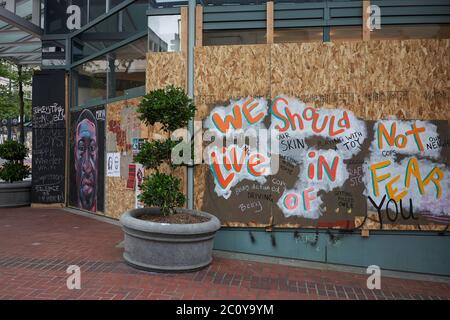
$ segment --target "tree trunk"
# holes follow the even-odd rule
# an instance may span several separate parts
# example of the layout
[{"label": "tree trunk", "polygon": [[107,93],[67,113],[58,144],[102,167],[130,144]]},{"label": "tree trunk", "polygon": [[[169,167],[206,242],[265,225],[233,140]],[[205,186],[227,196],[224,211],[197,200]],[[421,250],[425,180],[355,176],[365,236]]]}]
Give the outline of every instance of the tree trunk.
[{"label": "tree trunk", "polygon": [[25,143],[25,139],[24,120],[24,95],[23,88],[22,69],[22,65],[18,65],[18,75],[19,95],[19,107],[20,121],[19,125],[20,131],[20,141],[23,145]]}]

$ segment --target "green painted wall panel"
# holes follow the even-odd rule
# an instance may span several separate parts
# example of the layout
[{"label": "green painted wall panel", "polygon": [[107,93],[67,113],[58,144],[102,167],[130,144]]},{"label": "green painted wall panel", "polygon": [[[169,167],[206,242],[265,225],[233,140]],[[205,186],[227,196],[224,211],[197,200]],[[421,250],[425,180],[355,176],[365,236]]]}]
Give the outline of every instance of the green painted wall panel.
[{"label": "green painted wall panel", "polygon": [[[296,240],[293,232],[273,232],[240,230],[226,229],[218,232],[215,239],[215,249],[229,251],[261,255],[300,259],[314,261],[325,261],[325,250],[320,238],[316,245],[307,244],[300,239]],[[312,242],[315,237],[315,233],[301,233],[305,241],[308,236],[308,240]],[[275,246],[272,242],[272,234],[274,236]],[[255,240],[252,242],[252,235]]]},{"label": "green painted wall panel", "polygon": [[331,263],[356,265],[361,266],[368,266],[374,264],[386,269],[425,273],[429,273],[445,275],[450,275],[450,236],[444,236],[421,234],[398,235],[380,234],[380,235],[372,233],[369,238],[363,238],[359,235],[353,236],[347,236],[343,238],[338,246],[330,246],[327,253],[327,260]]},{"label": "green painted wall panel", "polygon": [[[307,230],[302,230],[295,236],[294,230],[288,230],[269,232],[262,230],[250,230],[225,228],[219,231],[215,240],[215,249],[243,253],[330,263],[364,267],[371,265],[378,265],[381,269],[422,273],[450,276],[450,234],[440,235],[436,233],[416,232],[397,232],[373,231],[368,238],[362,238],[359,232],[351,233],[332,232],[332,238],[326,231],[321,230],[316,244],[312,243],[315,236],[315,231]],[[271,241],[273,236],[275,245]]]}]

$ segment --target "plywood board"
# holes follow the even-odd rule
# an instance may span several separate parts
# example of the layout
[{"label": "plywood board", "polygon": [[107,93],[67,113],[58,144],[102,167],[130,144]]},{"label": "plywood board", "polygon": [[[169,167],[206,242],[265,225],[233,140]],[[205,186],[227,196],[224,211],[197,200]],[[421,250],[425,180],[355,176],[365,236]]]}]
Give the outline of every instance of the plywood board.
[{"label": "plywood board", "polygon": [[[398,40],[396,41],[369,41],[329,43],[294,43],[263,45],[201,47],[195,49],[195,101],[198,109],[196,120],[204,120],[214,106],[225,106],[230,100],[249,96],[273,99],[280,95],[297,97],[315,107],[342,108],[353,111],[355,115],[366,120],[373,120],[394,118],[399,119],[450,120],[450,40]],[[178,54],[149,54],[149,71],[159,75],[156,79],[148,80],[147,89],[160,87],[171,82],[180,83],[175,70],[185,70],[184,56]],[[205,165],[200,165],[195,168],[195,206],[200,209],[204,203],[205,189],[213,187],[206,184],[208,169]],[[434,226],[394,225],[384,224],[383,228],[403,230],[441,230],[443,226]],[[377,230],[380,226],[375,216],[367,219],[364,227]],[[237,226],[250,225],[237,221],[229,221],[226,225]],[[362,214],[354,220],[357,227],[362,221]],[[285,224],[278,227],[299,227],[299,224]]]},{"label": "plywood board", "polygon": [[196,27],[195,25],[196,32],[195,36],[196,36],[195,42],[195,46],[197,47],[201,47],[203,44],[203,6],[201,5],[197,5],[196,8]]},{"label": "plywood board", "polygon": [[147,55],[146,89],[147,92],[157,89],[163,88],[168,85],[172,85],[184,88],[186,88],[186,73],[187,75],[186,56],[180,52],[162,52],[158,53],[150,52]]},{"label": "plywood board", "polygon": [[142,98],[136,98],[108,104],[106,110],[107,115],[106,142],[106,153],[120,152],[121,156],[120,177],[106,177],[105,210],[105,215],[112,218],[118,219],[125,211],[135,208],[135,190],[127,189],[128,167],[133,162],[132,138],[141,138],[141,126],[136,109]]},{"label": "plywood board", "polygon": [[[149,92],[157,89],[161,89],[169,85],[180,87],[186,90],[187,83],[186,78],[187,74],[186,51],[180,52],[147,53],[147,80],[146,91]],[[161,124],[155,124],[154,126],[142,127],[142,136],[149,140],[162,139],[168,138],[168,134],[161,130]],[[181,186],[182,192],[186,194],[186,181],[187,169],[184,167],[179,167],[174,170],[167,166],[162,164],[160,171],[173,174],[181,180]],[[186,24],[187,28],[187,7],[183,7],[182,9],[184,13],[182,20],[182,25]],[[182,38],[183,46],[187,46],[187,32]],[[150,175],[153,171],[147,170],[145,175]]]}]

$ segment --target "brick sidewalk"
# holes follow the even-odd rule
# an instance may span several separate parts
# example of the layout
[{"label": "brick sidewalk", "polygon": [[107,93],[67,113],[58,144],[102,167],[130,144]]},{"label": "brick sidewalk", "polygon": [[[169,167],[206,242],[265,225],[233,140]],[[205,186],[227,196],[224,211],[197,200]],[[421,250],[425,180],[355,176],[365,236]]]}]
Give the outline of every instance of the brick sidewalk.
[{"label": "brick sidewalk", "polygon": [[[154,274],[135,270],[126,265],[121,258],[123,249],[116,246],[122,241],[123,235],[120,228],[111,224],[73,214],[60,210],[50,210],[23,208],[19,209],[0,209],[0,299],[450,299],[450,283],[409,280],[382,277],[382,290],[371,291],[366,288],[366,276],[350,273],[302,268],[221,258],[216,257],[210,267],[199,272],[186,274]],[[73,264],[81,267],[81,290],[68,290],[66,286],[66,268]]]}]

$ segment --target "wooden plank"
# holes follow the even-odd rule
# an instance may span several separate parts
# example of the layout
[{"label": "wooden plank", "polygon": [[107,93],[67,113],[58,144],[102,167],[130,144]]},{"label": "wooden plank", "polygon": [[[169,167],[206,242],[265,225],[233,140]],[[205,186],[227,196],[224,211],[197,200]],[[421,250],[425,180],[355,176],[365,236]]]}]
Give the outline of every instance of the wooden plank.
[{"label": "wooden plank", "polygon": [[31,208],[49,209],[53,209],[64,208],[65,206],[64,204],[60,203],[48,204],[36,203],[32,203],[31,206]]},{"label": "wooden plank", "polygon": [[182,6],[180,10],[181,10],[181,33],[180,37],[181,45],[181,52],[185,55],[187,56],[188,40],[188,9],[186,6]]},{"label": "wooden plank", "polygon": [[273,44],[274,42],[274,6],[272,1],[268,1],[267,4],[267,32],[267,44]]},{"label": "wooden plank", "polygon": [[195,46],[197,47],[201,47],[203,44],[203,6],[201,5],[197,5],[196,8],[196,39]]},{"label": "wooden plank", "polygon": [[370,39],[370,35],[369,22],[370,16],[368,10],[368,9],[370,5],[370,0],[364,0],[363,3],[363,18],[362,22],[363,22],[362,26],[363,32],[363,41],[369,41]]},{"label": "wooden plank", "polygon": [[65,194],[64,200],[66,205],[68,203],[69,191],[69,156],[69,147],[70,143],[69,130],[69,107],[70,103],[69,99],[70,95],[69,88],[69,84],[70,78],[68,73],[66,73],[65,80],[65,117],[66,137],[65,160],[66,164],[65,169],[65,190],[64,194]]}]

